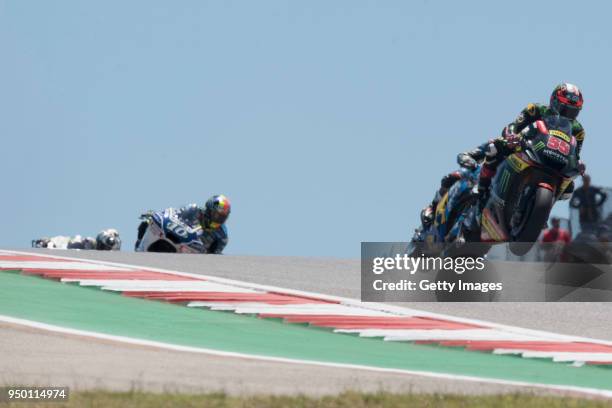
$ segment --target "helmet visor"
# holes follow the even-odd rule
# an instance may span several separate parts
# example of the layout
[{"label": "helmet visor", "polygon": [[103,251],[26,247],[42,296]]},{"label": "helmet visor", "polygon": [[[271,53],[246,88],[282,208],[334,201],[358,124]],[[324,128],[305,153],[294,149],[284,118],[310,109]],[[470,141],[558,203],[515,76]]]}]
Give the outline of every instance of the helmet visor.
[{"label": "helmet visor", "polygon": [[200,221],[203,227],[211,229],[216,229],[220,228],[222,224],[226,221],[229,215],[229,212],[213,211],[208,210],[204,212],[203,211]]},{"label": "helmet visor", "polygon": [[564,104],[560,104],[559,109],[559,114],[564,117],[573,120],[577,118],[580,111],[580,107],[569,105]]},{"label": "helmet visor", "polygon": [[222,224],[226,221],[230,213],[218,211],[212,211],[211,214],[210,219],[211,223],[215,223]]}]

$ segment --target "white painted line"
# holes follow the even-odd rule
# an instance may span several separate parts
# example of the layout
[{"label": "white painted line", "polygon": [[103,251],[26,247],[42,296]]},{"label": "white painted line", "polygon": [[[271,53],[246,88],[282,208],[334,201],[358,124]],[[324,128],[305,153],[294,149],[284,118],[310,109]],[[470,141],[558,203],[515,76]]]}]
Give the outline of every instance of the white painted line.
[{"label": "white painted line", "polygon": [[62,278],[61,282],[78,282],[82,286],[100,286],[103,290],[118,291],[138,291],[167,292],[173,292],[177,291],[186,292],[201,292],[203,291],[210,292],[247,293],[262,293],[264,292],[246,288],[240,288],[233,286],[211,282],[203,281],[175,281],[153,280],[83,280],[68,278]]},{"label": "white painted line", "polygon": [[445,330],[436,329],[432,330],[384,329],[338,329],[334,332],[343,333],[356,333],[363,337],[381,337],[388,341],[442,341],[455,340],[478,341],[549,341],[551,339],[531,336],[528,336],[490,329]]},{"label": "white painted line", "polygon": [[556,362],[586,362],[591,361],[608,362],[612,362],[612,353],[601,353],[579,352],[536,351],[523,349],[495,349],[493,353],[496,354],[520,354],[525,358],[547,358],[552,359]]},{"label": "white painted line", "polygon": [[[592,353],[589,355],[566,355],[562,353],[554,356],[553,359],[554,362],[575,362],[579,363],[596,362],[612,362],[612,355],[608,353],[603,354],[601,353]],[[528,358],[532,356],[524,356]]]},{"label": "white painted line", "polygon": [[240,307],[235,309],[235,313],[242,314],[279,314],[296,316],[303,315],[319,315],[323,316],[327,315],[350,316],[379,317],[385,317],[394,316],[384,312],[364,310],[355,310],[355,308],[339,305],[329,305],[331,306],[316,304],[300,304],[293,307],[281,305],[277,307],[272,307],[275,305],[264,305],[257,307]]},{"label": "white painted line", "polygon": [[255,360],[309,365],[338,368],[357,369],[378,372],[395,373],[442,379],[524,387],[529,387],[559,391],[580,393],[608,398],[612,398],[612,390],[603,390],[593,388],[528,382],[467,376],[423,371],[386,368],[353,364],[333,363],[318,361],[275,357],[233,352],[228,352],[211,349],[185,346],[173,344],[93,332],[68,328],[22,319],[0,315],[0,321],[53,332],[94,338],[150,347],[155,347],[168,350],[199,353],[218,356],[250,359]]},{"label": "white painted line", "polygon": [[383,312],[364,310],[359,310],[352,307],[345,306],[338,304],[323,304],[319,303],[290,305],[276,305],[259,302],[243,302],[229,303],[206,301],[194,301],[187,304],[188,307],[203,307],[210,308],[214,310],[231,310],[238,314],[276,314],[299,315],[335,315],[358,316],[378,316],[382,317],[395,316],[391,314]]},{"label": "white painted line", "polygon": [[[86,270],[91,271],[100,270],[100,265],[95,265],[91,263],[87,262],[72,261],[68,262],[23,261],[0,261],[0,268],[31,269],[68,270]],[[122,272],[129,271],[132,269],[129,268],[113,266],[105,266],[104,271],[113,272]]]}]

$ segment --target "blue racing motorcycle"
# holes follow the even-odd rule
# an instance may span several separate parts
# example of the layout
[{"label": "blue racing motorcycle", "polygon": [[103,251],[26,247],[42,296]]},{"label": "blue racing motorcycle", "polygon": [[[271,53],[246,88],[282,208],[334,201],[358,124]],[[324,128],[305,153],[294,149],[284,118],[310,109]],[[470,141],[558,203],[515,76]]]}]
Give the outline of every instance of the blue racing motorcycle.
[{"label": "blue racing motorcycle", "polygon": [[417,230],[412,240],[413,248],[411,252],[414,255],[418,254],[437,255],[447,251],[449,244],[455,243],[460,244],[465,242],[462,229],[469,209],[474,204],[475,198],[471,191],[478,182],[480,171],[480,165],[473,168],[465,168],[463,167],[459,169],[460,178],[449,189],[442,197],[434,210],[435,211],[434,220],[428,228]]}]

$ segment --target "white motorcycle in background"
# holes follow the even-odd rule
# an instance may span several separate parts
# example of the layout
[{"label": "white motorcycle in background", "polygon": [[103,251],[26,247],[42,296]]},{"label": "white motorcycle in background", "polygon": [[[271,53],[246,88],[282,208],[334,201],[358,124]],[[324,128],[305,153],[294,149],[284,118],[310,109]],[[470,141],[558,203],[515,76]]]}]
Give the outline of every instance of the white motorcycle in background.
[{"label": "white motorcycle in background", "polygon": [[171,208],[166,210],[143,215],[141,217],[148,225],[141,239],[137,243],[135,249],[138,252],[160,252],[183,253],[204,253],[205,249],[200,237],[200,230],[191,228],[179,219],[174,209]]}]

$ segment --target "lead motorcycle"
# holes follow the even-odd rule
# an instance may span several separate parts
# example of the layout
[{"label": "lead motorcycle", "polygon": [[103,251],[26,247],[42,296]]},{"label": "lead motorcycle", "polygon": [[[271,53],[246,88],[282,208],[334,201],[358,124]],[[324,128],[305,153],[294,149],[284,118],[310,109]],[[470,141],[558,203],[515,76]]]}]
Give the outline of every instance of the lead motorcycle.
[{"label": "lead motorcycle", "polygon": [[[571,134],[571,121],[559,116],[550,116],[527,127],[521,133],[522,146],[518,151],[508,156],[499,167],[492,181],[489,196],[485,203],[473,202],[467,204],[454,196],[459,192],[459,197],[466,197],[466,186],[453,186],[437,206],[433,225],[425,235],[424,249],[432,252],[448,254],[462,247],[465,242],[478,242],[482,244],[475,246],[480,255],[486,254],[492,244],[508,242],[510,251],[518,256],[526,254],[533,246],[548,219],[552,207],[572,181],[579,175],[578,158],[576,150],[577,142]],[[452,208],[457,203],[461,204],[456,208]]]},{"label": "lead motorcycle", "polygon": [[163,211],[147,213],[140,217],[147,225],[143,236],[136,244],[135,251],[140,252],[204,253],[205,249],[199,235],[199,230],[191,228],[179,219],[174,209],[170,208]]}]

